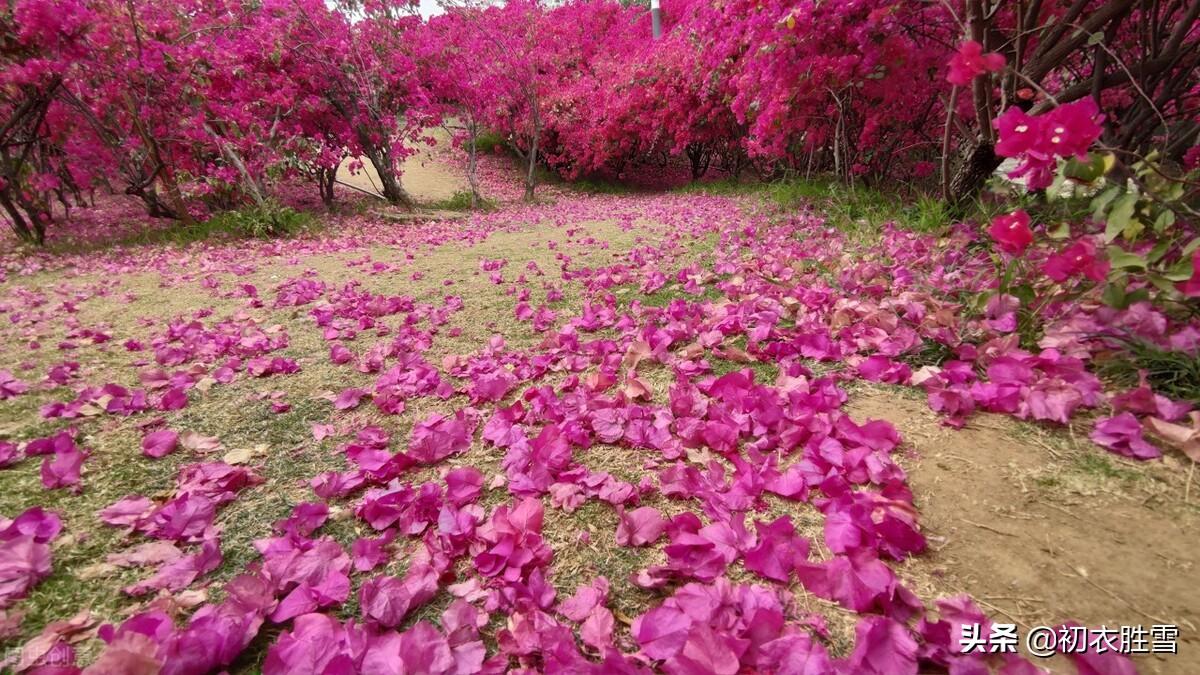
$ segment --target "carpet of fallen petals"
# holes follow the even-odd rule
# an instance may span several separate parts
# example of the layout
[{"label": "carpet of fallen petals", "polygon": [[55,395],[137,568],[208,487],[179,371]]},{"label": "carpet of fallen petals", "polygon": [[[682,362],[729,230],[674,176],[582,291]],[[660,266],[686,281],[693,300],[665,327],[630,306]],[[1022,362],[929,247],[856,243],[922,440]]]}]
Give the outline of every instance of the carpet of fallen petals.
[{"label": "carpet of fallen petals", "polygon": [[[1200,331],[1138,306],[1124,312],[1082,305],[1054,319],[1038,352],[1018,347],[1013,310],[1000,299],[974,320],[954,300],[989,283],[991,260],[973,250],[966,227],[941,240],[888,227],[869,247],[845,237],[813,212],[778,213],[742,199],[682,194],[596,196],[554,192],[545,204],[515,205],[456,221],[398,224],[366,215],[332,215],[323,231],[290,240],[110,248],[77,253],[5,253],[0,298],[4,440],[0,453],[0,638],[15,644],[3,666],[19,672],[176,673],[258,670],[270,674],[542,672],[797,673],[1036,673],[1046,665],[1019,655],[962,654],[961,624],[989,624],[987,613],[968,596],[921,597],[894,569],[927,549],[918,506],[897,456],[904,441],[890,422],[850,418],[845,388],[861,380],[917,387],[948,426],[960,426],[979,410],[1055,425],[1104,406],[1092,439],[1109,451],[1138,459],[1158,457],[1134,414],[1189,430],[1189,407],[1145,388],[1109,393],[1088,366],[1104,331],[1118,327],[1174,348],[1195,348]],[[1084,673],[1134,672],[1126,656],[1069,654]],[[485,189],[508,196],[520,189],[485,173]],[[936,366],[914,359],[932,344],[947,354]],[[94,237],[120,231],[115,225],[83,228]]]}]

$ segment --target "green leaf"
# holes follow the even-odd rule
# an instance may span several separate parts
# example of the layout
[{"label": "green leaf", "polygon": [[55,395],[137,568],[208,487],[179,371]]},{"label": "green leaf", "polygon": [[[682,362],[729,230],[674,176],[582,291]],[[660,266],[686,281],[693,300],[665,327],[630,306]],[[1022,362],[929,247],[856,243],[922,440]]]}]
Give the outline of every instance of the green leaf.
[{"label": "green leaf", "polygon": [[1182,252],[1184,256],[1188,256],[1192,254],[1198,248],[1200,248],[1200,237],[1195,237],[1197,238],[1192,239],[1188,244],[1184,246]]},{"label": "green leaf", "polygon": [[1129,269],[1133,268],[1146,269],[1146,260],[1140,256],[1129,252],[1116,246],[1108,246],[1107,251],[1108,257],[1113,268],[1118,269]]},{"label": "green leaf", "polygon": [[1121,191],[1120,186],[1113,185],[1093,198],[1091,205],[1093,210],[1093,218],[1096,220],[1102,220],[1103,213],[1107,207]]},{"label": "green leaf", "polygon": [[1165,277],[1154,274],[1150,274],[1146,277],[1151,283],[1159,289],[1167,293],[1171,293],[1176,290],[1173,283]]},{"label": "green leaf", "polygon": [[1101,300],[1107,305],[1116,309],[1126,309],[1130,304],[1125,292],[1126,278],[1122,275],[1107,285],[1102,293]]},{"label": "green leaf", "polygon": [[1162,241],[1155,246],[1146,256],[1147,262],[1152,264],[1158,262],[1166,253],[1170,249],[1172,242],[1168,241]]},{"label": "green leaf", "polygon": [[1037,296],[1036,292],[1031,284],[1022,284],[1010,289],[1010,294],[1019,299],[1022,306],[1028,306],[1034,302]]},{"label": "green leaf", "polygon": [[1193,268],[1190,259],[1184,259],[1173,265],[1161,275],[1165,278],[1176,282],[1189,280],[1193,274]]},{"label": "green leaf", "polygon": [[1114,161],[1112,154],[1103,154],[1093,153],[1088,156],[1087,162],[1072,158],[1065,165],[1063,173],[1068,177],[1081,182],[1091,183],[1103,176],[1112,165]]},{"label": "green leaf", "polygon": [[1107,244],[1113,241],[1130,227],[1131,219],[1136,206],[1137,196],[1131,193],[1126,193],[1117,199],[1113,204],[1108,214],[1104,237]]},{"label": "green leaf", "polygon": [[1062,240],[1068,238],[1070,235],[1070,225],[1065,220],[1052,230],[1048,231],[1048,235],[1051,239],[1058,240]]},{"label": "green leaf", "polygon": [[1161,233],[1171,226],[1175,223],[1175,212],[1168,210],[1163,210],[1155,220],[1153,227],[1156,233]]},{"label": "green leaf", "polygon": [[1150,298],[1150,291],[1146,288],[1140,288],[1126,295],[1127,301],[1131,304],[1148,301]]}]

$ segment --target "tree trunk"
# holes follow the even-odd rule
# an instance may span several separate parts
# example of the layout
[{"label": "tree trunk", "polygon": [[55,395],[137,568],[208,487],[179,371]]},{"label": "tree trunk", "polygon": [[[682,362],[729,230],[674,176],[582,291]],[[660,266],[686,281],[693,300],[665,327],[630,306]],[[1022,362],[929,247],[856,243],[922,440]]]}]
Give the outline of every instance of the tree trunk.
[{"label": "tree trunk", "polygon": [[469,140],[469,151],[467,175],[470,192],[471,202],[471,209],[475,210],[479,208],[481,200],[478,188],[477,167],[477,145],[478,125],[471,121],[468,126]]},{"label": "tree trunk", "polygon": [[157,218],[165,218],[175,220],[179,220],[179,215],[162,203],[153,184],[146,187],[138,185],[132,185],[126,190],[126,194],[138,197],[146,207],[148,215]]},{"label": "tree trunk", "polygon": [[528,156],[528,165],[523,198],[526,201],[534,201],[535,197],[535,172],[538,149],[538,133],[533,136],[530,150]]},{"label": "tree trunk", "polygon": [[949,185],[949,200],[953,208],[960,211],[976,196],[1004,159],[995,154],[993,144],[977,138],[973,143],[965,148],[961,162]]},{"label": "tree trunk", "polygon": [[19,239],[25,242],[34,242],[35,238],[33,230],[28,225],[24,216],[6,193],[7,191],[0,192],[0,203],[8,214],[11,222],[11,227]]},{"label": "tree trunk", "polygon": [[242,179],[245,188],[259,209],[265,209],[267,204],[258,184],[232,146],[222,137],[215,132],[209,124],[205,123],[204,128],[218,146],[221,153],[227,161],[235,168]]},{"label": "tree trunk", "polygon": [[533,118],[533,131],[531,142],[530,150],[528,154],[528,167],[525,188],[525,192],[523,197],[525,201],[534,201],[535,197],[536,178],[535,173],[541,128],[541,123],[540,116],[538,112],[538,99],[534,95],[531,99],[531,106]]},{"label": "tree trunk", "polygon": [[366,155],[374,167],[380,180],[383,196],[389,203],[403,206],[410,209],[414,207],[413,200],[403,187],[401,182],[394,169],[390,151],[385,148],[377,146],[366,149]]},{"label": "tree trunk", "polygon": [[705,145],[696,143],[686,145],[685,152],[690,161],[691,175],[693,181],[697,181],[706,174],[709,164],[710,155]]},{"label": "tree trunk", "polygon": [[126,96],[126,107],[132,117],[135,130],[143,142],[149,153],[151,159],[157,166],[161,167],[160,178],[166,190],[172,209],[176,213],[183,224],[189,227],[195,224],[188,211],[171,166],[163,160],[157,140],[151,135],[142,122],[137,106],[133,103],[132,99]]},{"label": "tree trunk", "polygon": [[338,168],[336,165],[332,167],[322,167],[317,169],[316,176],[320,194],[323,204],[329,209],[333,209],[334,197],[334,187]]}]

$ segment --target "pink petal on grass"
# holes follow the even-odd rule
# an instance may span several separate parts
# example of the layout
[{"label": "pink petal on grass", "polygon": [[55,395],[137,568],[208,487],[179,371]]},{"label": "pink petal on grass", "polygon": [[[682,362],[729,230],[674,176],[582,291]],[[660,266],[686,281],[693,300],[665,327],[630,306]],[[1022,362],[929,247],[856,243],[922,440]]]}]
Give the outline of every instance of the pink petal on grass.
[{"label": "pink petal on grass", "polygon": [[422,605],[432,598],[437,592],[437,572],[427,564],[417,564],[410,569],[403,580],[386,575],[367,580],[360,591],[360,605],[364,615],[386,628],[393,628],[400,625],[411,610]]},{"label": "pink petal on grass", "polygon": [[180,445],[186,449],[198,452],[209,452],[217,450],[221,447],[221,441],[215,436],[205,436],[190,429],[179,434],[178,439]]},{"label": "pink petal on grass", "polygon": [[667,523],[659,510],[648,506],[638,508],[627,512],[622,508],[618,508],[618,524],[616,532],[616,540],[619,545],[636,547],[648,545],[657,541],[665,530]]},{"label": "pink petal on grass", "polygon": [[168,429],[164,429],[152,432],[143,437],[142,444],[142,451],[145,456],[158,459],[165,456],[175,451],[178,446],[179,435],[175,431]]},{"label": "pink petal on grass", "polygon": [[349,410],[357,407],[360,403],[362,398],[366,395],[365,391],[359,388],[349,388],[342,391],[333,401],[333,405],[336,410]]}]

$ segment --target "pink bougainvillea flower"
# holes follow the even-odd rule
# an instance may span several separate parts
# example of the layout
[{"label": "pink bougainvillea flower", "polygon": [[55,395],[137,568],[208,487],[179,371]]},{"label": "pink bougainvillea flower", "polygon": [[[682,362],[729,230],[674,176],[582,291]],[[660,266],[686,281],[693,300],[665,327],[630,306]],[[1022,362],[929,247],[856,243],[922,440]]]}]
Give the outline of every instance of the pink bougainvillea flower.
[{"label": "pink bougainvillea flower", "polygon": [[143,437],[142,444],[143,454],[148,457],[157,458],[163,457],[175,451],[178,446],[179,435],[175,431],[168,429],[163,429],[149,433]]},{"label": "pink bougainvillea flower", "polygon": [[29,385],[25,382],[14,377],[10,371],[6,370],[0,370],[0,400],[5,400],[22,394],[28,391]]},{"label": "pink bougainvillea flower", "polygon": [[331,436],[335,435],[335,429],[333,425],[329,424],[322,424],[319,423],[311,425],[312,435],[315,441],[319,442]]},{"label": "pink bougainvillea flower", "polygon": [[855,649],[846,661],[846,671],[864,675],[914,675],[918,672],[917,661],[918,645],[906,625],[885,616],[872,616],[860,619],[855,630]]},{"label": "pink bougainvillea flower", "polygon": [[358,538],[351,544],[351,554],[354,570],[361,572],[371,571],[388,560],[390,556],[388,545],[395,539],[396,529],[389,529],[382,536],[375,538]]},{"label": "pink bougainvillea flower", "polygon": [[616,533],[616,542],[622,546],[643,546],[651,544],[657,541],[665,530],[667,522],[659,510],[652,507],[642,507],[626,512],[623,507],[618,506],[618,523]]},{"label": "pink bougainvillea flower", "polygon": [[951,84],[962,86],[969,85],[973,79],[987,72],[996,72],[1002,70],[1005,65],[1005,56],[995,52],[983,53],[983,47],[979,42],[968,40],[960,44],[958,51],[950,58],[948,72],[946,78]]},{"label": "pink bougainvillea flower", "polygon": [[1102,124],[1104,117],[1100,112],[1095,100],[1089,96],[1058,107],[1046,114],[1046,119],[1042,128],[1043,140],[1048,150],[1060,157],[1073,157],[1083,158],[1091,146],[1100,136],[1103,130]]},{"label": "pink bougainvillea flower", "polygon": [[8,541],[25,535],[32,536],[38,543],[45,543],[54,539],[61,531],[63,526],[61,518],[55,513],[46,511],[40,507],[33,507],[25,511],[12,520],[0,517],[0,541]]},{"label": "pink bougainvillea flower", "polygon": [[992,221],[988,231],[992,238],[1003,251],[1016,256],[1020,256],[1033,241],[1033,233],[1029,226],[1030,218],[1027,212],[1021,208],[1009,214],[997,216]]},{"label": "pink bougainvillea flower", "polygon": [[149,578],[126,587],[122,592],[135,597],[140,596],[152,591],[165,590],[176,592],[185,589],[201,576],[217,568],[222,560],[219,541],[215,538],[203,541],[200,551],[192,555],[183,556],[168,562]]},{"label": "pink bougainvillea flower", "polygon": [[6,608],[15,600],[25,597],[29,591],[51,572],[51,551],[49,542],[56,537],[61,528],[61,522],[56,515],[46,513],[39,507],[25,512],[12,521],[0,518],[0,609]]},{"label": "pink bougainvillea flower", "polygon": [[1192,274],[1189,279],[1177,283],[1176,287],[1182,295],[1188,298],[1195,298],[1200,297],[1200,248],[1192,253]]},{"label": "pink bougainvillea flower", "polygon": [[362,399],[367,393],[363,389],[357,388],[349,388],[342,391],[333,401],[333,405],[336,410],[349,410],[357,407]]},{"label": "pink bougainvillea flower", "polygon": [[355,644],[362,650],[362,637],[360,631],[354,628],[352,624],[348,627],[342,625],[333,617],[317,613],[310,613],[295,617],[290,631],[285,631],[270,647],[263,665],[263,675],[290,675],[294,673],[350,673],[356,671]]},{"label": "pink bougainvillea flower", "polygon": [[1089,436],[1096,443],[1117,454],[1131,458],[1144,460],[1157,458],[1161,456],[1159,449],[1149,443],[1143,438],[1141,425],[1133,413],[1125,412],[1113,417],[1098,420]]},{"label": "pink bougainvillea flower", "polygon": [[55,451],[54,456],[45,458],[41,468],[41,479],[44,486],[49,489],[55,489],[65,487],[74,487],[77,491],[81,478],[81,472],[84,461],[88,458],[88,453],[77,446],[72,442],[69,448]]},{"label": "pink bougainvillea flower", "polygon": [[1110,269],[1110,265],[1108,261],[1099,257],[1096,245],[1089,239],[1082,239],[1060,251],[1050,256],[1044,263],[1042,268],[1045,274],[1054,281],[1061,283],[1073,278],[1082,277],[1097,282],[1104,281]]},{"label": "pink bougainvillea flower", "polygon": [[782,583],[787,583],[796,563],[807,559],[809,548],[809,540],[797,536],[789,516],[783,515],[771,523],[755,522],[758,545],[744,554],[744,563],[746,568],[766,578]]},{"label": "pink bougainvillea flower", "polygon": [[1020,307],[1020,300],[1016,297],[1008,294],[998,293],[988,299],[985,309],[985,325],[991,329],[1003,333],[1011,333],[1017,329],[1017,311]]},{"label": "pink bougainvillea flower", "polygon": [[1039,117],[1034,117],[1029,115],[1019,107],[1015,106],[1009,108],[995,119],[994,124],[998,132],[998,140],[995,147],[997,155],[1005,157],[1016,157],[1034,150],[1040,142],[1044,120]]},{"label": "pink bougainvillea flower", "polygon": [[475,428],[475,421],[466,417],[463,411],[459,411],[452,417],[434,414],[414,426],[409,441],[408,455],[419,463],[432,464],[439,462],[453,454],[467,449],[470,445],[471,437]]},{"label": "pink bougainvillea flower", "polygon": [[1139,386],[1111,397],[1109,401],[1115,413],[1128,411],[1138,415],[1147,415],[1159,418],[1168,422],[1175,422],[1185,417],[1192,409],[1192,403],[1181,401],[1174,401],[1160,394],[1154,393],[1147,381],[1147,374],[1144,370],[1139,373]]},{"label": "pink bougainvillea flower", "polygon": [[429,601],[438,591],[438,573],[427,564],[414,564],[408,571],[403,579],[387,576],[375,577],[366,581],[360,591],[360,606],[365,617],[369,618],[385,628],[393,628],[401,624],[410,611]]},{"label": "pink bougainvillea flower", "polygon": [[857,365],[857,369],[860,376],[867,380],[897,384],[907,384],[912,374],[911,369],[907,364],[894,360],[887,356],[876,354],[865,359]]},{"label": "pink bougainvillea flower", "polygon": [[447,500],[456,506],[460,507],[477,500],[482,492],[484,477],[481,471],[474,467],[467,466],[453,469],[447,473],[445,480],[447,485],[446,496]]},{"label": "pink bougainvillea flower", "polygon": [[19,446],[15,443],[4,441],[0,441],[0,469],[7,468],[17,463],[22,457]]},{"label": "pink bougainvillea flower", "polygon": [[1200,462],[1200,411],[1193,411],[1189,414],[1190,426],[1171,423],[1155,417],[1151,417],[1146,420],[1146,428],[1171,446],[1177,448],[1194,462]]}]

